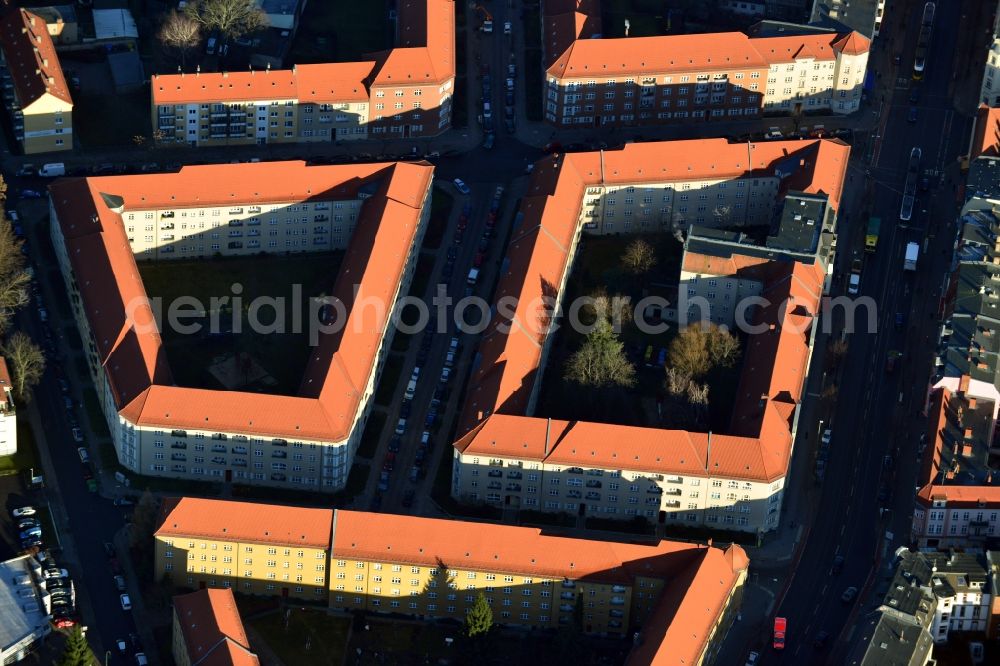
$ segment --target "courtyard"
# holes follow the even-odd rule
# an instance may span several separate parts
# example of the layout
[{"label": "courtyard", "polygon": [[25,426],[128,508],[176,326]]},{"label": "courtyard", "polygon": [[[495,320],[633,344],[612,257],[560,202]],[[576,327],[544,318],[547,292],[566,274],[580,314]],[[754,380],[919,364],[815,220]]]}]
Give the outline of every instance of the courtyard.
[{"label": "courtyard", "polygon": [[[309,356],[309,299],[331,293],[343,256],[342,251],[277,257],[218,258],[194,261],[167,261],[139,264],[139,270],[149,297],[162,303],[161,331],[168,362],[177,384],[185,387],[250,391],[293,396],[298,390]],[[165,322],[169,304],[192,296],[202,305],[189,311],[200,311],[199,316],[184,317],[184,324],[199,324],[199,331],[186,335]],[[260,298],[284,304],[280,312],[265,304],[255,316],[265,331],[253,331],[248,324],[250,303]],[[218,328],[212,326],[212,318],[218,320]],[[213,310],[212,298],[219,299]]]}]

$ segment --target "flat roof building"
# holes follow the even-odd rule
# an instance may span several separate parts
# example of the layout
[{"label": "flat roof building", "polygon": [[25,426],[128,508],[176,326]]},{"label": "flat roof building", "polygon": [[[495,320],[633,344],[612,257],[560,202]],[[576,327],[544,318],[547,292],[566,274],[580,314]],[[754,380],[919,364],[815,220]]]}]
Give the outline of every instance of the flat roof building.
[{"label": "flat roof building", "polygon": [[0,563],[0,663],[9,664],[23,660],[51,631],[50,617],[38,585],[42,572],[39,564],[32,556],[24,555]]},{"label": "flat roof building", "polygon": [[[382,163],[336,166],[308,166],[302,161],[183,167],[178,173],[62,179],[51,186],[51,234],[91,370],[121,465],[136,473],[176,478],[218,480],[332,492],[343,487],[370,409],[370,400],[395,329],[391,324],[399,295],[407,293],[428,216],[433,167],[425,163]],[[136,261],[328,251],[344,249],[339,275],[331,274],[326,316],[312,311],[302,329],[316,332],[299,390],[293,395],[273,395],[237,390],[217,390],[176,386]],[[366,304],[373,301],[385,305],[373,312]]]}]

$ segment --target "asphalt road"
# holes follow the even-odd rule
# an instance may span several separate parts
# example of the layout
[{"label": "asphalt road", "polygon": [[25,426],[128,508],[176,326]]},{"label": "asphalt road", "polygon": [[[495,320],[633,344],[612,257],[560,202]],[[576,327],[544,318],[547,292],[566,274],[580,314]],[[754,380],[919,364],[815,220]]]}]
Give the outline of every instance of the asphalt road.
[{"label": "asphalt road", "polygon": [[[56,560],[69,569],[76,586],[78,612],[87,603],[91,612],[83,614],[86,625],[88,614],[99,621],[91,624],[90,635],[97,631],[102,646],[113,651],[109,663],[120,657],[114,647],[117,639],[127,639],[136,629],[131,613],[123,611],[104,543],[113,541],[115,535],[125,524],[122,508],[113,506],[112,501],[88,491],[77,451],[78,444],[73,440],[58,379],[69,377],[63,363],[50,357],[43,379],[34,392],[35,405],[42,416],[42,433],[35,433],[38,446],[47,446],[56,477],[46,479],[49,497],[57,489],[69,532],[60,535],[66,552],[72,555],[66,560]],[[34,302],[18,315],[18,328],[25,330],[38,342],[44,339],[44,327],[50,326],[63,358],[70,359],[70,351],[60,337],[65,327],[75,325],[72,321],[60,321],[53,302],[56,289],[62,290],[63,286],[57,270],[50,270],[55,264],[48,239],[35,226],[26,228],[32,253],[31,257],[49,316],[47,324],[41,322]],[[72,539],[72,548],[66,547],[66,539]],[[82,421],[82,415],[77,408],[76,419]],[[91,460],[97,451],[91,447]],[[129,590],[134,598],[137,591]],[[67,360],[65,365],[72,366],[72,362]]]},{"label": "asphalt road", "polygon": [[[825,658],[812,643],[820,631],[833,636],[831,662],[842,663],[851,635],[849,620],[878,602],[867,597],[881,564],[897,546],[906,545],[912,511],[918,440],[923,421],[917,417],[925,393],[936,320],[927,315],[936,309],[937,293],[950,255],[951,233],[948,226],[955,217],[953,190],[938,174],[966,150],[970,120],[955,115],[949,91],[960,6],[938,3],[938,16],[926,79],[920,83],[917,122],[908,122],[912,59],[918,25],[908,25],[899,78],[883,113],[884,124],[873,154],[875,161],[867,178],[854,178],[861,187],[870,186],[870,213],[883,221],[877,253],[865,255],[860,295],[872,298],[877,306],[877,331],[867,332],[860,326],[846,336],[849,343],[836,411],[829,424],[834,433],[827,473],[814,524],[783,600],[775,614],[789,619],[785,650],[765,650],[762,662],[796,664]],[[898,220],[909,153],[914,146],[922,148],[922,170],[930,178],[932,189],[919,195],[912,220],[905,226]],[[840,252],[840,268],[846,274],[853,258],[862,256],[865,219],[855,218]],[[906,243],[918,242],[923,248],[915,274],[902,271]],[[893,373],[887,373],[886,362],[890,349],[904,353],[904,360]],[[860,599],[845,603],[840,597],[848,586],[861,590]],[[830,568],[836,554],[846,557],[842,572],[835,576]],[[896,312],[904,314],[903,326],[895,326]],[[880,486],[884,484],[888,497],[880,501]]]}]

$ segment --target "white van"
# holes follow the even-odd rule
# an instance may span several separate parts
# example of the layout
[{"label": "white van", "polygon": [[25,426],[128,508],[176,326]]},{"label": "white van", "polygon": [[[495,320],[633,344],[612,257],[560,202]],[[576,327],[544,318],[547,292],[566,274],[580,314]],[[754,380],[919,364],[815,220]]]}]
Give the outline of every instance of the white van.
[{"label": "white van", "polygon": [[65,176],[66,172],[66,168],[64,163],[47,163],[42,165],[37,174],[42,177],[58,177]]},{"label": "white van", "polygon": [[411,379],[408,384],[405,390],[404,397],[405,400],[412,400],[415,394],[417,383],[415,379]]}]

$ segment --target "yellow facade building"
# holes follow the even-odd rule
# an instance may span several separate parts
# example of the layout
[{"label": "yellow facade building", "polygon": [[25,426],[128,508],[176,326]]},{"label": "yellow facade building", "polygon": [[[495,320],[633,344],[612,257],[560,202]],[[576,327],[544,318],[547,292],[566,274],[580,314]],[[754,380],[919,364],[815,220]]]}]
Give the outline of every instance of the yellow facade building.
[{"label": "yellow facade building", "polygon": [[0,20],[0,53],[3,57],[3,68],[0,80],[3,86],[4,103],[10,115],[15,134],[25,154],[32,154],[68,150],[73,148],[72,119],[73,102],[45,21],[40,17],[26,10],[10,10]]}]

